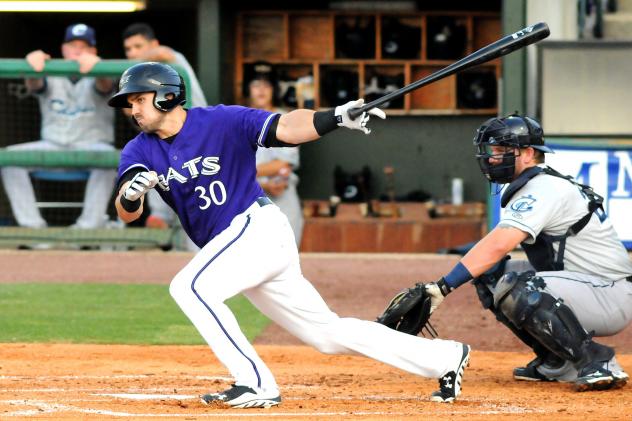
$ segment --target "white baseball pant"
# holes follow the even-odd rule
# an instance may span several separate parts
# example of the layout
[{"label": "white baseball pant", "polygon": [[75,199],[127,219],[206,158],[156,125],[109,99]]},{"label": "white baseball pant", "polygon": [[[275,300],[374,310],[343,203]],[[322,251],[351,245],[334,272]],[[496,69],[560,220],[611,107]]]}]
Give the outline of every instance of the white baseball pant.
[{"label": "white baseball pant", "polygon": [[358,353],[420,376],[439,378],[456,366],[462,357],[462,346],[458,342],[436,339],[432,340],[401,333],[374,322],[350,318],[342,318],[330,310],[317,291],[302,275],[295,239],[286,216],[274,205],[261,206],[256,203],[234,218],[230,226],[212,240],[176,275],[170,286],[170,293],[235,379],[236,384],[269,390],[278,389],[273,375],[243,334],[234,316],[223,301],[242,292],[264,314],[303,341],[324,353],[333,354]]}]

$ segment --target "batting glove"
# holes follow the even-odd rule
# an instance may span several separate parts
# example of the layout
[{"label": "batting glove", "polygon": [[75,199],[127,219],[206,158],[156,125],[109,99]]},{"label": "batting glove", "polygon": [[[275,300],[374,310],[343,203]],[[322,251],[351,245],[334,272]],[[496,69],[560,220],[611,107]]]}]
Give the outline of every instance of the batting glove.
[{"label": "batting glove", "polygon": [[359,100],[349,102],[343,105],[336,107],[334,113],[338,122],[338,126],[362,131],[366,134],[370,134],[371,129],[366,126],[372,114],[382,119],[386,119],[386,114],[380,108],[374,108],[366,112],[364,112],[353,121],[348,115],[348,110],[355,108],[361,108],[364,104],[364,99],[357,99]]},{"label": "batting glove", "polygon": [[447,294],[451,291],[449,287],[445,282],[443,277],[436,282],[434,282],[423,284],[427,294],[431,298],[431,302],[430,315],[434,312],[442,302]]},{"label": "batting glove", "polygon": [[136,201],[154,187],[155,187],[158,182],[157,174],[153,171],[145,171],[136,174],[132,179],[125,190],[123,196],[128,200],[132,201]]}]

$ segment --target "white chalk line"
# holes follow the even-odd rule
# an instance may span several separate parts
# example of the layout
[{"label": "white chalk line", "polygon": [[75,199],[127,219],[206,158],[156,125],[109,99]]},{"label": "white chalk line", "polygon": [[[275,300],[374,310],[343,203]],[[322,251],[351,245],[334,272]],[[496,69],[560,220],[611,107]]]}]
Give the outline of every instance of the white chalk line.
[{"label": "white chalk line", "polygon": [[68,405],[60,404],[50,404],[45,401],[15,401],[15,404],[30,405],[35,406],[37,410],[22,410],[2,413],[3,417],[12,417],[31,416],[39,414],[47,414],[63,412],[75,412],[89,414],[104,415],[118,417],[133,417],[160,418],[165,417],[190,418],[193,416],[197,418],[224,418],[251,417],[327,417],[352,416],[397,416],[412,415],[399,412],[384,412],[380,411],[372,412],[349,412],[345,411],[333,412],[248,412],[241,411],[239,412],[203,413],[170,413],[166,414],[144,413],[133,413],[116,411],[85,408],[80,408]]},{"label": "white chalk line", "polygon": [[121,399],[140,400],[164,400],[168,399],[179,400],[186,400],[199,399],[199,395],[184,395],[176,394],[172,395],[164,394],[145,394],[123,393],[96,393],[95,396],[103,396],[117,398]]},{"label": "white chalk line", "polygon": [[[39,400],[5,400],[0,402],[11,405],[33,406],[37,409],[23,409],[2,414],[7,417],[15,417],[32,416],[44,413],[73,412],[121,417],[189,417],[193,414],[178,414],[134,413],[78,407],[64,404],[50,403]],[[279,412],[245,413],[241,412],[231,413],[195,413],[195,417],[264,417],[285,416],[306,417],[310,416],[323,417],[346,416],[397,416],[414,415],[409,413],[397,412],[372,411],[352,412],[345,411],[333,412]],[[539,413],[545,413],[545,409],[525,408],[513,405],[503,405],[481,402],[470,399],[462,399],[460,400],[478,403],[482,408],[478,409],[466,408],[468,409],[452,408],[448,411],[436,410],[430,411],[435,415],[447,414],[474,415],[493,415]],[[144,394],[116,393],[102,393],[94,395],[124,399],[141,400],[185,400],[198,399],[199,396],[174,394]],[[359,399],[374,401],[412,400],[420,400],[420,397],[401,397],[372,395],[363,397]],[[73,400],[73,402],[96,402],[93,400]],[[358,399],[351,397],[339,397],[336,399]],[[288,400],[305,400],[303,398],[294,397]]]},{"label": "white chalk line", "polygon": [[45,380],[58,379],[62,380],[75,379],[79,380],[88,379],[95,379],[99,380],[104,379],[141,379],[150,378],[173,379],[190,379],[216,381],[215,380],[230,382],[234,379],[231,377],[226,376],[188,375],[172,375],[150,374],[140,374],[136,375],[61,375],[57,376],[53,375],[37,376],[13,375],[0,375],[0,380]]}]

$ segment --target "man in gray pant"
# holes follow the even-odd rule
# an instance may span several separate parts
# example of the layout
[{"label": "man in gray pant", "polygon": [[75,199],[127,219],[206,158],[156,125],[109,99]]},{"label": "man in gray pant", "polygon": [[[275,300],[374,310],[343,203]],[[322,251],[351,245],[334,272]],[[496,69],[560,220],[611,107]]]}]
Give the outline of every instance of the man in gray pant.
[{"label": "man in gray pant", "polygon": [[[105,151],[114,150],[114,111],[106,105],[108,98],[114,87],[113,80],[106,78],[47,76],[25,79],[25,86],[38,99],[41,116],[41,140],[13,145],[7,149],[25,151],[31,150],[64,151],[84,150],[91,151]],[[10,202],[14,217],[20,226],[35,228],[47,227],[47,223],[43,218],[37,206],[34,191],[29,175],[31,169],[20,167],[5,167],[1,169],[2,182]],[[74,226],[78,228],[98,228],[104,225],[108,219],[106,213],[117,171],[102,169],[92,169],[87,183],[83,209]],[[78,61],[80,73],[88,73],[100,59],[97,55],[95,30],[84,24],[78,23],[67,27],[61,49],[63,59]],[[46,60],[51,56],[40,49],[26,55],[27,62],[35,71],[40,72],[44,70]]]}]

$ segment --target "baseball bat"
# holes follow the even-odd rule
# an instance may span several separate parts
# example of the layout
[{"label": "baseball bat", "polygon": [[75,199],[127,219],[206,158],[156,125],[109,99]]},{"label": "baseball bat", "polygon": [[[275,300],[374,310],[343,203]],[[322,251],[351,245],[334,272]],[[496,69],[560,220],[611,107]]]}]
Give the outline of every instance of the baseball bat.
[{"label": "baseball bat", "polygon": [[510,35],[506,36],[439,70],[427,76],[375,100],[368,103],[359,108],[353,108],[348,111],[348,115],[353,121],[363,113],[379,106],[387,102],[400,97],[412,91],[456,73],[483,63],[488,62],[546,38],[550,33],[549,29],[546,23],[540,22],[522,29]]}]

